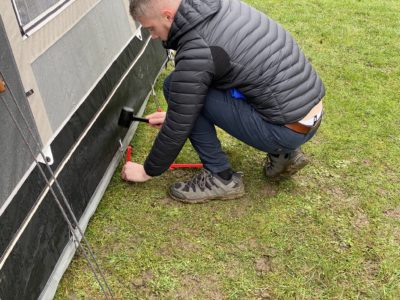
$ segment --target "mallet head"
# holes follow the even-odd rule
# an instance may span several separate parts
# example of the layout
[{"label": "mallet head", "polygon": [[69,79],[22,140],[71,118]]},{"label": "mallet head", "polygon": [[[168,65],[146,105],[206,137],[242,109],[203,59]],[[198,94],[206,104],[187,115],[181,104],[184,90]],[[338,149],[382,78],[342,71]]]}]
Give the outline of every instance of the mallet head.
[{"label": "mallet head", "polygon": [[122,108],[121,111],[118,121],[118,125],[122,127],[129,128],[131,123],[133,119],[133,109],[125,106],[125,107]]},{"label": "mallet head", "polygon": [[129,107],[123,107],[121,111],[120,116],[118,120],[118,125],[124,127],[129,128],[132,121],[146,122],[147,124],[149,121],[149,120],[145,118],[139,117],[133,115],[133,109]]}]

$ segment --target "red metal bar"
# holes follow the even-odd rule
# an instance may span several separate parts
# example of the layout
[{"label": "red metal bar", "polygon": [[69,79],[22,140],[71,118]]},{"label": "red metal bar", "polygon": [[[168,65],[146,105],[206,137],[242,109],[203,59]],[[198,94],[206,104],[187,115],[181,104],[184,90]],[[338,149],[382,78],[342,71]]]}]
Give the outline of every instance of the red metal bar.
[{"label": "red metal bar", "polygon": [[[203,164],[201,163],[174,163],[170,165],[169,169],[172,170],[178,168],[203,168]],[[127,162],[131,161],[131,157],[132,149],[134,149],[130,146],[127,146],[126,153],[126,162]]]},{"label": "red metal bar", "polygon": [[172,170],[178,168],[203,168],[203,164],[201,163],[174,163],[170,165],[169,169]]}]

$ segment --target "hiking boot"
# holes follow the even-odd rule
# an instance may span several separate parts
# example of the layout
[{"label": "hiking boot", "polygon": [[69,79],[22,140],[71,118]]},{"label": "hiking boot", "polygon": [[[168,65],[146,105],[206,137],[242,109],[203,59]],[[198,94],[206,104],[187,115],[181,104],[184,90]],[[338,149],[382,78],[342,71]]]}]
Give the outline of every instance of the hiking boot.
[{"label": "hiking boot", "polygon": [[268,154],[268,159],[265,165],[264,169],[266,177],[278,179],[289,177],[294,174],[308,164],[308,161],[300,149],[300,147],[294,151],[290,153],[282,154]]},{"label": "hiking boot", "polygon": [[232,174],[231,180],[225,180],[216,174],[214,174],[204,168],[201,172],[192,177],[192,179],[186,182],[178,182],[170,186],[169,191],[169,195],[175,200],[187,203],[203,203],[210,200],[223,199],[232,199],[240,197],[244,195],[244,186],[242,176],[241,174],[236,172]]}]

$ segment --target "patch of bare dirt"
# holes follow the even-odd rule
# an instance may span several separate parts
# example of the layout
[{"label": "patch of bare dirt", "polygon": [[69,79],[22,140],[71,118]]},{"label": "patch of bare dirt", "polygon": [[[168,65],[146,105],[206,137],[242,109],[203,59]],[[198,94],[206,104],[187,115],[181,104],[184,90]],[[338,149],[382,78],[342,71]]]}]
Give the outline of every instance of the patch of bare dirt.
[{"label": "patch of bare dirt", "polygon": [[149,270],[147,270],[143,272],[140,277],[134,278],[131,283],[132,283],[133,287],[137,288],[141,288],[145,287],[152,281],[154,277],[153,273]]},{"label": "patch of bare dirt", "polygon": [[69,297],[66,299],[71,300],[78,300],[79,299],[77,295],[74,293],[72,293],[66,296]]},{"label": "patch of bare dirt", "polygon": [[347,195],[340,187],[336,186],[332,187],[328,192],[328,193],[336,198],[341,199],[343,199],[347,197]]},{"label": "patch of bare dirt", "polygon": [[[244,217],[248,214],[252,207],[253,203],[253,199],[248,196],[249,195],[244,195],[244,196],[238,199],[232,200],[229,204],[229,208],[228,206],[229,212],[229,216],[232,218],[240,219],[240,218]],[[215,202],[211,204],[216,205],[225,205],[225,203],[218,203],[218,201],[215,201]],[[217,223],[218,222],[220,221],[216,219]]]},{"label": "patch of bare dirt", "polygon": [[259,241],[257,240],[259,239],[253,238],[252,238],[248,240],[248,245],[250,249],[258,249],[260,245]]},{"label": "patch of bare dirt", "polygon": [[262,193],[262,194],[268,198],[270,198],[276,196],[278,192],[278,189],[276,185],[274,184],[269,183],[263,188]]},{"label": "patch of bare dirt", "polygon": [[395,209],[391,209],[384,211],[385,216],[399,220],[400,220],[400,206],[396,207]]},{"label": "patch of bare dirt", "polygon": [[274,299],[271,292],[269,288],[258,288],[255,293],[256,299],[266,300],[270,300]]},{"label": "patch of bare dirt", "polygon": [[237,248],[242,251],[247,251],[251,250],[251,251],[264,253],[264,256],[275,257],[277,252],[274,248],[267,246],[261,242],[256,238],[251,238],[244,240],[237,244]]},{"label": "patch of bare dirt", "polygon": [[104,227],[105,233],[111,235],[117,233],[119,229],[119,227],[115,225],[109,224],[108,225]]},{"label": "patch of bare dirt", "polygon": [[355,228],[359,230],[369,225],[369,221],[368,217],[365,213],[361,211],[357,211],[357,212],[353,219],[352,224]]},{"label": "patch of bare dirt", "polygon": [[367,260],[363,265],[364,269],[364,273],[368,278],[372,279],[376,277],[378,275],[379,271],[379,263],[371,260]]},{"label": "patch of bare dirt", "polygon": [[199,245],[189,241],[181,237],[178,237],[163,247],[158,250],[159,254],[163,256],[168,257],[173,255],[176,249],[180,249],[178,250],[190,253],[196,253],[200,251],[201,250],[201,246]]},{"label": "patch of bare dirt", "polygon": [[271,256],[267,255],[264,255],[259,258],[255,260],[255,269],[257,273],[257,275],[262,276],[272,271],[272,260]]},{"label": "patch of bare dirt", "polygon": [[352,247],[351,243],[348,242],[337,229],[334,229],[333,228],[332,233],[336,241],[338,246],[341,251],[345,251],[351,248]]},{"label": "patch of bare dirt", "polygon": [[157,299],[156,295],[152,292],[150,284],[151,282],[154,278],[154,274],[149,270],[147,270],[142,273],[140,277],[134,278],[131,282],[132,289],[137,291],[140,293],[145,295],[146,299]]},{"label": "patch of bare dirt", "polygon": [[379,188],[378,187],[377,192],[379,195],[379,196],[383,197],[383,198],[388,196],[389,194],[390,193],[386,190],[381,188]]},{"label": "patch of bare dirt", "polygon": [[334,199],[331,201],[331,205],[332,209],[337,210],[345,209],[348,210],[358,210],[360,205],[360,200],[357,196],[351,195],[350,195],[345,191],[339,187],[333,187],[328,190],[329,197],[330,196]]},{"label": "patch of bare dirt", "polygon": [[156,200],[160,203],[159,204],[166,206],[172,205],[179,204],[179,202],[174,200],[167,196],[165,197],[158,200]]},{"label": "patch of bare dirt", "polygon": [[239,271],[240,273],[241,266],[239,262],[235,260],[230,260],[229,263],[229,267],[224,270],[224,272],[226,277],[234,279],[237,278],[238,274]]},{"label": "patch of bare dirt", "polygon": [[222,289],[216,276],[206,276],[190,275],[186,275],[181,278],[180,282],[180,286],[172,295],[172,293],[165,298],[179,299],[177,300],[192,299],[200,299],[221,300],[225,298],[221,290]]}]

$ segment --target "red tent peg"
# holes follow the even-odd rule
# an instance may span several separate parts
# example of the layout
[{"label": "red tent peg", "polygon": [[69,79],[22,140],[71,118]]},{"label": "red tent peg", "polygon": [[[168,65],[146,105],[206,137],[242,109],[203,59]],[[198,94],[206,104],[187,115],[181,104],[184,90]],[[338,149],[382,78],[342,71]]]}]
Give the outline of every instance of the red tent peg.
[{"label": "red tent peg", "polygon": [[131,160],[131,156],[132,148],[131,146],[127,146],[126,153],[126,162],[130,162]]}]

